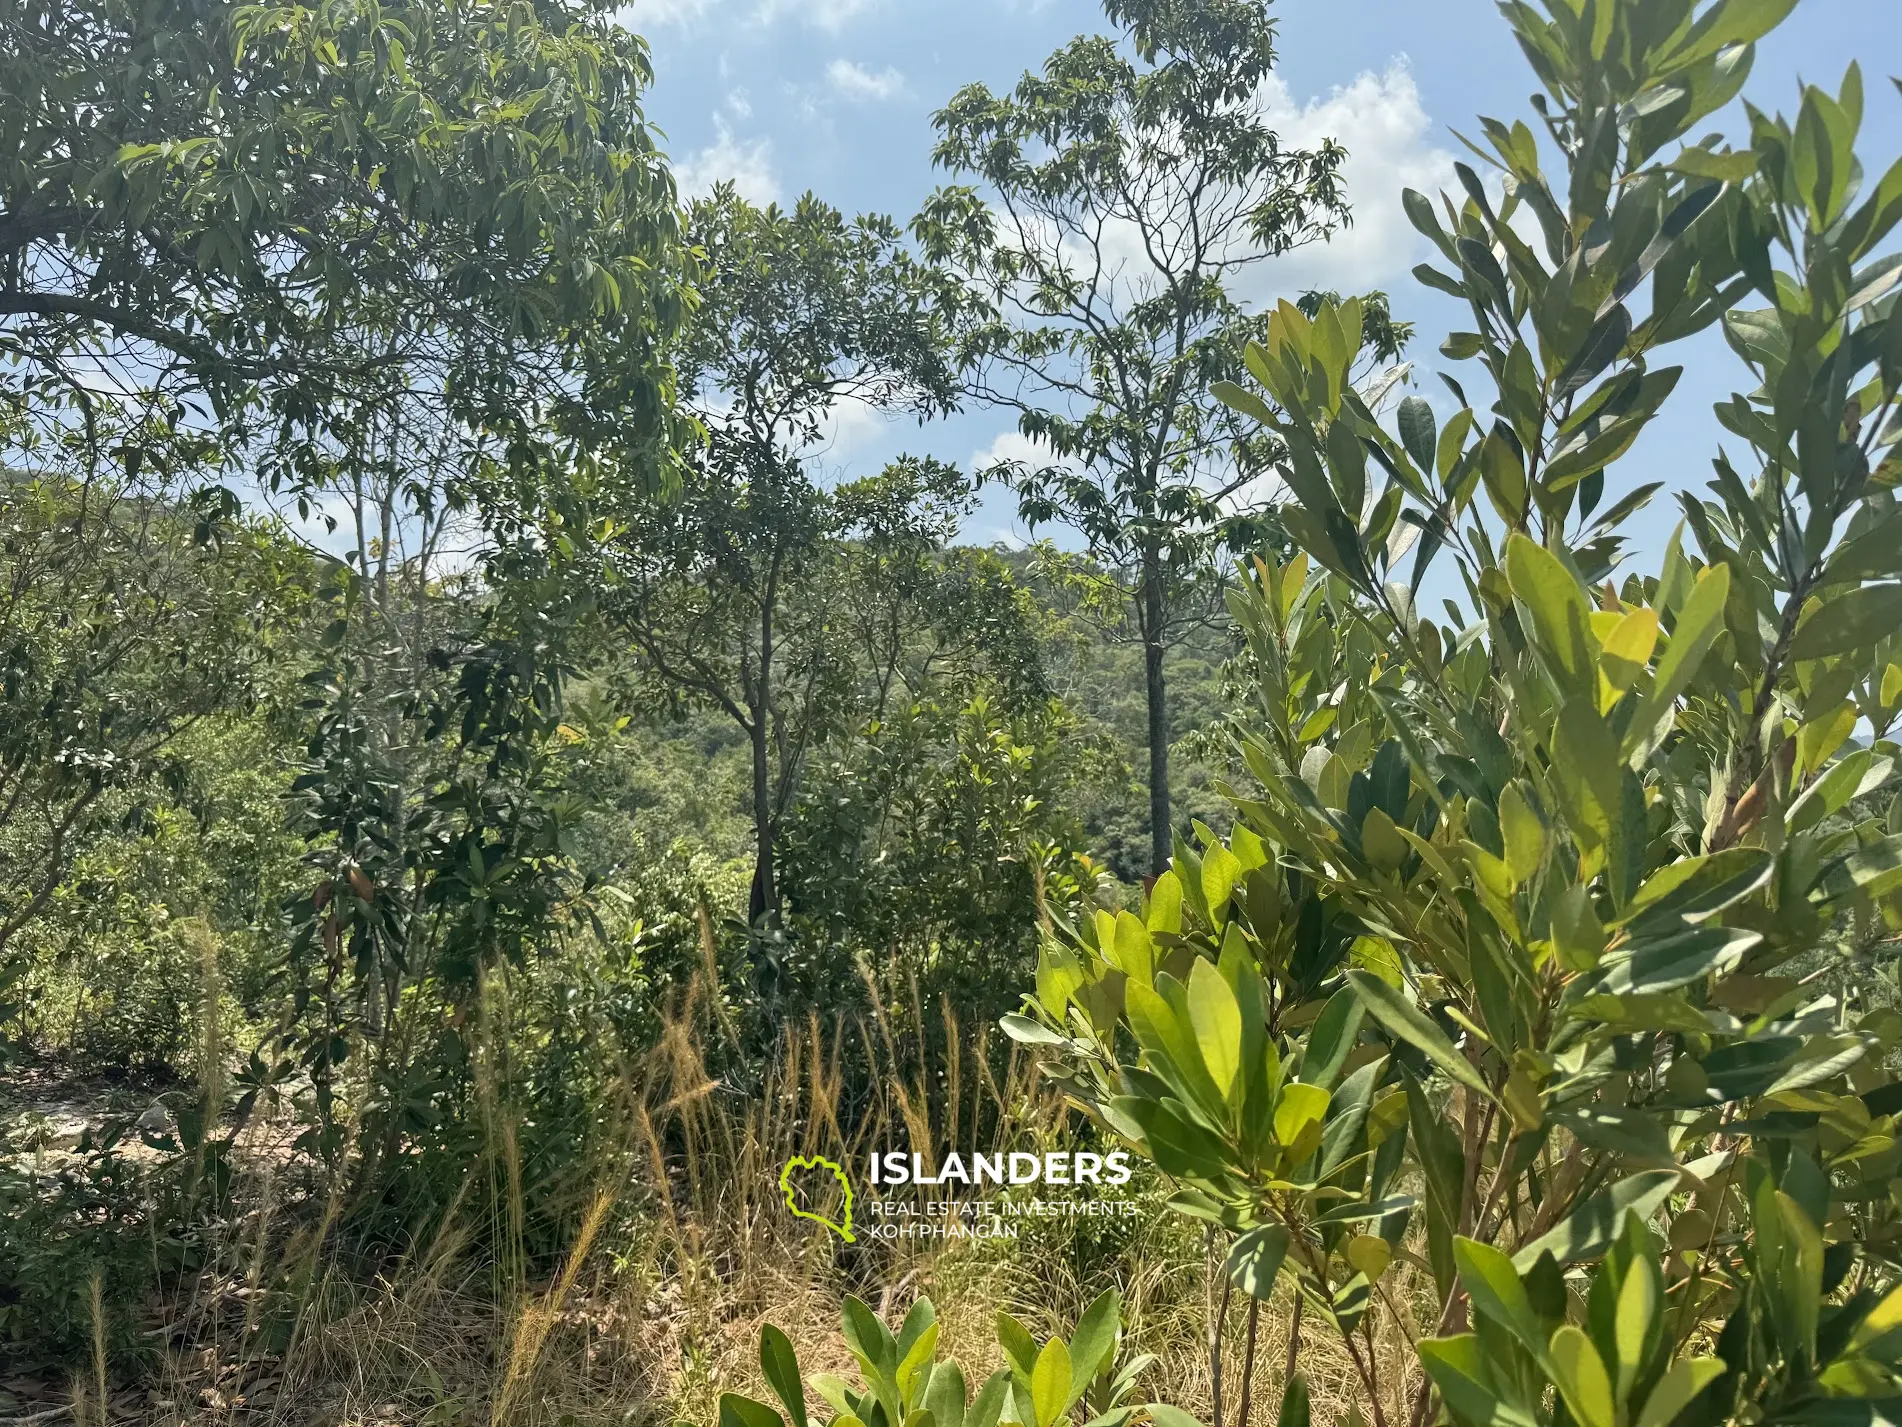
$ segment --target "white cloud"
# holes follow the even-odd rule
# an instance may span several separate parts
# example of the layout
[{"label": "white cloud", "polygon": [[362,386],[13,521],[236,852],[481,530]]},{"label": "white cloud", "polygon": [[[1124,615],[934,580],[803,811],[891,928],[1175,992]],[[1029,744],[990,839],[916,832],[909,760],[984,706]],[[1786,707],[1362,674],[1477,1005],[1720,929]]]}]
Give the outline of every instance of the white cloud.
[{"label": "white cloud", "polygon": [[821,421],[817,440],[807,448],[808,452],[835,462],[843,462],[873,446],[894,419],[863,401],[848,397],[835,402]]},{"label": "white cloud", "polygon": [[759,0],[754,17],[760,23],[771,23],[782,18],[794,18],[807,25],[836,33],[853,20],[877,7],[881,0]]},{"label": "white cloud", "polygon": [[719,4],[721,0],[631,0],[616,16],[617,23],[639,34],[660,27],[686,28],[695,23]]},{"label": "white cloud", "polygon": [[675,165],[676,184],[683,197],[699,196],[710,192],[717,182],[732,180],[740,196],[756,204],[766,204],[778,201],[781,191],[773,168],[771,141],[763,138],[746,140],[735,137],[724,117],[715,118],[716,141]]},{"label": "white cloud", "polygon": [[[747,15],[753,25],[770,25],[785,18],[835,34],[859,17],[878,7],[882,0],[753,0]],[[683,29],[696,28],[716,12],[729,8],[729,0],[631,0],[616,14],[620,24],[639,33],[664,27]]]},{"label": "white cloud", "polygon": [[1400,278],[1431,253],[1428,244],[1407,221],[1401,201],[1402,190],[1411,187],[1431,196],[1456,185],[1452,154],[1430,142],[1431,124],[1407,61],[1399,58],[1382,73],[1363,72],[1354,81],[1304,105],[1295,102],[1278,76],[1270,79],[1264,94],[1267,117],[1286,143],[1309,148],[1330,137],[1349,151],[1343,174],[1354,223],[1325,244],[1314,244],[1255,268],[1250,287],[1263,282],[1265,291],[1246,295],[1261,298],[1307,288],[1327,288],[1351,294],[1382,286],[1392,292]]},{"label": "white cloud", "polygon": [[904,87],[904,75],[890,66],[876,74],[853,62],[840,58],[831,62],[826,71],[827,81],[833,90],[847,99],[857,101],[886,101],[901,93]]}]

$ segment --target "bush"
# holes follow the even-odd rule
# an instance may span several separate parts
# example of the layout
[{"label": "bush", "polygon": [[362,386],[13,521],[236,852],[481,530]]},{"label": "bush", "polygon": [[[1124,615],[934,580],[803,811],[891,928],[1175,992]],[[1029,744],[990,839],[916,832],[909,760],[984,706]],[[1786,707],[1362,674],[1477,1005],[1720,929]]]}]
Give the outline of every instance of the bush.
[{"label": "bush", "polygon": [[[1362,328],[1358,303],[1281,309],[1247,362],[1259,386],[1223,393],[1286,443],[1294,561],[1255,563],[1231,599],[1261,696],[1237,737],[1255,786],[1234,790],[1234,833],[1183,844],[1139,914],[1099,911],[1048,942],[1016,1036],[1048,1046],[1077,1097],[1178,1182],[1177,1206],[1233,1237],[1226,1270],[1254,1311],[1283,1275],[1353,1356],[1370,1419],[1480,1423],[1870,1422],[1902,1384],[1895,1122],[1902,1092],[1881,1065],[1902,1031],[1885,974],[1902,931],[1902,815],[1890,729],[1902,700],[1902,512],[1897,511],[1902,261],[1875,251],[1902,215],[1902,163],[1860,197],[1854,176],[1862,81],[1853,68],[1837,95],[1806,88],[1795,124],[1752,110],[1749,147],[1679,141],[1737,92],[1755,40],[1788,8],[1729,0],[1589,0],[1507,9],[1546,92],[1538,107],[1570,173],[1547,178],[1531,128],[1481,121],[1507,185],[1502,203],[1463,165],[1461,202],[1406,204],[1445,262],[1423,279],[1470,302],[1475,330],[1449,339],[1447,355],[1480,360],[1497,393],[1489,413],[1461,401],[1448,422],[1412,396],[1386,421],[1350,380]],[[1721,454],[1709,492],[1682,495],[1683,524],[1654,576],[1622,572],[1625,521],[1659,489],[1642,485],[1601,510],[1611,473],[1678,382],[1659,351],[1719,322],[1759,386],[1719,404],[1718,418],[1749,452],[1748,480]],[[1387,1276],[1417,1226],[1435,1298],[1410,1406],[1373,1347]],[[1467,603],[1443,626],[1420,610],[1422,579],[1438,556],[1450,556]]]}]

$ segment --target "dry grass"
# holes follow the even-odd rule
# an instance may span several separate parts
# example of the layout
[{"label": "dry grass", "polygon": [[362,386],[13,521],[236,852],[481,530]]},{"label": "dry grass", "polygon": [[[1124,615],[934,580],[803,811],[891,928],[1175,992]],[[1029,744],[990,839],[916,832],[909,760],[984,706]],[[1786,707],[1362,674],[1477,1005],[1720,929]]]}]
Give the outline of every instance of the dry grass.
[{"label": "dry grass", "polygon": [[[757,1364],[758,1327],[770,1318],[793,1338],[805,1370],[855,1375],[837,1331],[842,1298],[853,1292],[892,1316],[927,1294],[941,1310],[941,1354],[957,1357],[974,1381],[1000,1365],[992,1323],[1001,1308],[1042,1336],[1067,1332],[1091,1297],[1113,1283],[1124,1298],[1129,1351],[1156,1354],[1142,1392],[1211,1420],[1209,1269],[1199,1237],[1152,1192],[1135,1221],[1025,1220],[1021,1240],[864,1240],[852,1246],[784,1212],[778,1170],[795,1153],[859,1164],[877,1146],[948,1144],[990,1148],[1060,1143],[1070,1115],[1016,1048],[996,1073],[986,1031],[968,1034],[942,1011],[944,1064],[923,1065],[918,1005],[902,1030],[879,1015],[866,1025],[828,1025],[815,1017],[785,1030],[776,1062],[755,1096],[740,1098],[708,1072],[705,1050],[733,1032],[716,1007],[688,991],[646,1063],[625,1068],[617,1090],[624,1141],[601,1159],[635,1172],[592,1185],[559,1271],[541,1284],[467,1253],[473,1227],[452,1210],[424,1245],[368,1283],[353,1280],[328,1251],[343,1199],[337,1189],[295,1230],[278,1198],[279,1162],[271,1153],[241,1157],[243,1216],[216,1268],[158,1312],[159,1370],[110,1394],[103,1336],[91,1372],[61,1389],[79,1427],[134,1421],[156,1427],[384,1427],[398,1423],[438,1427],[712,1424],[721,1390],[765,1396]],[[1223,1351],[1228,1424],[1236,1423],[1242,1379],[1251,1376],[1252,1422],[1271,1424],[1286,1371],[1292,1304],[1284,1291],[1258,1314],[1252,1374],[1245,1367],[1249,1317],[1240,1303],[1228,1311]],[[1319,1425],[1349,1419],[1363,1395],[1348,1354],[1311,1316],[1298,1350]],[[521,1171],[505,1097],[488,1087],[494,1161],[471,1171],[503,1186],[505,1258],[520,1245]],[[1401,1422],[1412,1331],[1383,1306],[1374,1340],[1390,1422]],[[1427,1296],[1404,1258],[1383,1284],[1404,1316]],[[275,1348],[265,1326],[288,1300],[297,1307],[294,1333]],[[872,1087],[849,1104],[847,1086]]]}]

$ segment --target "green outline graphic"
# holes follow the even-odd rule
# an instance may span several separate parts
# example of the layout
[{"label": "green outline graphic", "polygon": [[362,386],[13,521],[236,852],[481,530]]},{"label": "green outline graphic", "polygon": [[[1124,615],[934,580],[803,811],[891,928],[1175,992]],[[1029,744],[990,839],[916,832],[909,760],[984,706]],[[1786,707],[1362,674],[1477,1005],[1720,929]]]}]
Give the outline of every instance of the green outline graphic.
[{"label": "green outline graphic", "polygon": [[[840,1165],[822,1156],[795,1156],[787,1161],[779,1178],[779,1186],[788,1209],[794,1217],[818,1223],[838,1234],[845,1243],[856,1243],[852,1225],[853,1190],[847,1175]],[[821,1215],[800,1209],[795,1202],[791,1176],[795,1169],[818,1169],[828,1169],[837,1180],[843,1192],[842,1225]]]}]

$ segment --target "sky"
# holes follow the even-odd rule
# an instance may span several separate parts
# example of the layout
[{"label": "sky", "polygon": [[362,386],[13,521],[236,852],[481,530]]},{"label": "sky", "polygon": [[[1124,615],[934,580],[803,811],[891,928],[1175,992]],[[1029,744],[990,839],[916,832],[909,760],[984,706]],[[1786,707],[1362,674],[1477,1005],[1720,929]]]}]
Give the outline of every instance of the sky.
[{"label": "sky", "polygon": [[[847,212],[886,212],[904,223],[943,177],[931,164],[931,114],[964,84],[980,80],[1001,91],[1077,34],[1111,30],[1095,0],[634,0],[621,19],[651,44],[657,79],[646,104],[687,194],[729,178],[753,201],[790,201],[808,190]],[[1477,369],[1439,356],[1440,339],[1463,322],[1464,304],[1418,286],[1410,269],[1431,254],[1401,214],[1400,192],[1410,186],[1431,194],[1456,185],[1451,164],[1479,115],[1532,121],[1530,72],[1491,0],[1277,0],[1281,59],[1264,102],[1284,139],[1308,145],[1325,135],[1345,145],[1353,226],[1332,242],[1272,262],[1269,289],[1292,298],[1307,288],[1389,292],[1397,317],[1417,322],[1415,388],[1446,413],[1452,404],[1433,372]],[[1745,94],[1761,107],[1795,114],[1799,79],[1835,90],[1852,58],[1864,65],[1867,102],[1860,151],[1873,179],[1902,149],[1902,96],[1886,76],[1902,73],[1902,0],[1799,0],[1794,15],[1760,48]],[[1721,438],[1710,404],[1753,382],[1714,333],[1678,348],[1688,372],[1664,413],[1615,473],[1608,496],[1650,479],[1681,488],[1701,483]],[[854,410],[841,417],[818,461],[839,475],[867,474],[901,451],[973,464],[1022,450],[1010,413],[970,410],[923,428]],[[1025,538],[1007,492],[991,491],[965,529],[979,542]],[[1656,501],[1636,529],[1638,549],[1660,550],[1676,514]],[[1704,126],[1742,133],[1735,109]]]}]

